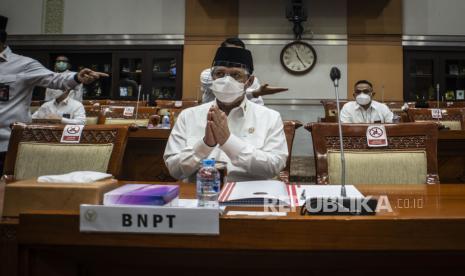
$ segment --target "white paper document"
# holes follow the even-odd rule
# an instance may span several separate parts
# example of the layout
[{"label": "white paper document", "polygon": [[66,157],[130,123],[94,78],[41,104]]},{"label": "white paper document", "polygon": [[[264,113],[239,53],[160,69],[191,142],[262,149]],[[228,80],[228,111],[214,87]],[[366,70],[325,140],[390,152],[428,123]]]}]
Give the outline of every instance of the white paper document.
[{"label": "white paper document", "polygon": [[258,205],[290,205],[289,196],[287,189],[286,184],[280,181],[272,180],[268,180],[264,181],[228,182],[222,189],[219,198],[220,204],[225,205],[257,206]]}]

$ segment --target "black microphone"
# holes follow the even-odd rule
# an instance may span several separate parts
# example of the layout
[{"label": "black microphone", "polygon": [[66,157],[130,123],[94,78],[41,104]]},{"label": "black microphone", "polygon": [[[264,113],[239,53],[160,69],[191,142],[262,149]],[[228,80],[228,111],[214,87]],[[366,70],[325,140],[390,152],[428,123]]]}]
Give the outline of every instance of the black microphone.
[{"label": "black microphone", "polygon": [[332,67],[330,73],[330,77],[333,82],[335,87],[338,87],[338,83],[340,78],[341,78],[341,74],[340,70],[336,67]]}]

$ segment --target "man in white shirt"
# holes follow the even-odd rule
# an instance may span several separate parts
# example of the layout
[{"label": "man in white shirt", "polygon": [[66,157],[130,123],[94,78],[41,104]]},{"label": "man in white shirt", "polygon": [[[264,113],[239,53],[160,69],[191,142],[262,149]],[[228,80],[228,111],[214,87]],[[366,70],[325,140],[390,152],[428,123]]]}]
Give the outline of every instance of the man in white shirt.
[{"label": "man in white shirt", "polygon": [[[254,77],[254,81],[246,90],[246,97],[251,101],[257,104],[264,105],[264,102],[261,96],[269,95],[274,94],[281,92],[287,91],[287,88],[273,87],[269,87],[268,84],[261,85],[257,77]],[[202,99],[202,103],[210,102],[215,100],[215,96],[212,91],[211,87],[213,80],[211,74],[211,68],[207,68],[201,72],[200,79],[201,85]],[[222,42],[221,47],[233,47],[245,49],[245,45],[242,40],[238,38],[232,37],[234,38],[229,38]]]},{"label": "man in white shirt", "polygon": [[[66,56],[61,55],[56,58],[54,68],[55,72],[59,73],[68,72],[71,67],[69,60]],[[69,97],[74,99],[82,103],[83,97],[82,84],[79,84],[73,88],[69,93]],[[49,88],[47,88],[45,92],[45,101],[49,101],[54,99],[58,97],[59,95],[63,94],[63,91]]]},{"label": "man in white shirt", "polygon": [[340,118],[342,123],[392,123],[394,115],[387,105],[373,100],[371,98],[375,95],[372,84],[366,80],[360,80],[355,85],[353,97],[355,98],[355,101],[350,101],[344,105],[341,111]]},{"label": "man in white shirt", "polygon": [[43,104],[32,116],[33,119],[59,119],[64,124],[77,124],[84,125],[86,122],[86,116],[84,107],[82,103],[70,97],[70,91],[68,90],[59,95],[54,99]]},{"label": "man in white shirt", "polygon": [[228,181],[260,180],[274,178],[284,168],[288,154],[287,145],[280,113],[249,101],[246,96],[246,90],[253,82],[253,63],[250,51],[242,48],[220,47],[217,51],[213,64],[212,75],[213,82],[211,88],[217,100],[194,107],[186,109],[180,113],[168,140],[164,155],[165,162],[172,176],[178,179],[186,179],[193,181],[203,159],[210,158],[227,163]]}]

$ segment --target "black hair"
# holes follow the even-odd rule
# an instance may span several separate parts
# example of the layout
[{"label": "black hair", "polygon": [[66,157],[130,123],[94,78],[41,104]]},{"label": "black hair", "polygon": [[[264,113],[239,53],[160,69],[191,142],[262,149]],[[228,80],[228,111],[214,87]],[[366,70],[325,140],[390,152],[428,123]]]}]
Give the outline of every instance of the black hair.
[{"label": "black hair", "polygon": [[372,83],[367,80],[360,80],[356,82],[354,86],[355,87],[360,84],[365,84],[369,85],[373,90],[373,86]]},{"label": "black hair", "polygon": [[227,44],[229,44],[241,47],[241,48],[245,49],[245,45],[243,41],[236,37],[227,38],[227,39],[221,43],[221,47],[227,47]]}]

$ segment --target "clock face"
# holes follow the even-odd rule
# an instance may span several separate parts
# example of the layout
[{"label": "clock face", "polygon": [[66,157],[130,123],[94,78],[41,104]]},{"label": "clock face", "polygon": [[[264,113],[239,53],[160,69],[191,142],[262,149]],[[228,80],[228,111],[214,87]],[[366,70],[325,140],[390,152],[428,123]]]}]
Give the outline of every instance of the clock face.
[{"label": "clock face", "polygon": [[286,45],[281,52],[280,60],[284,68],[289,72],[293,74],[304,74],[310,71],[314,66],[316,62],[317,58],[316,53],[314,49],[310,44],[300,41],[295,41]]}]

